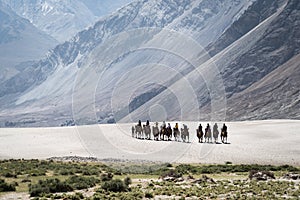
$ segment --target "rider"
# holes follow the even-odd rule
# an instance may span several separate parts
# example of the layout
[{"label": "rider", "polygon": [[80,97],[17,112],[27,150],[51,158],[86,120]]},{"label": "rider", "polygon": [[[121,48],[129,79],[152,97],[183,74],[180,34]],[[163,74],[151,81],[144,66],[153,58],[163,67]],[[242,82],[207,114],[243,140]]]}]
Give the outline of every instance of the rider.
[{"label": "rider", "polygon": [[179,129],[178,122],[177,124],[176,122],[175,127],[174,129],[177,130]]},{"label": "rider", "polygon": [[207,126],[205,130],[207,132],[209,129],[210,131],[210,125],[208,123]]},{"label": "rider", "polygon": [[163,121],[162,126],[162,128],[166,128],[166,123],[167,122]]},{"label": "rider", "polygon": [[213,132],[217,132],[218,130],[218,126],[216,122],[213,127]]},{"label": "rider", "polygon": [[147,126],[151,125],[149,124],[149,120],[146,121],[146,126]]},{"label": "rider", "polygon": [[227,127],[224,122],[222,129],[223,132],[227,133]]},{"label": "rider", "polygon": [[171,129],[171,126],[169,122],[168,125],[168,127],[166,127]]},{"label": "rider", "polygon": [[141,120],[138,121],[138,126],[141,126]]},{"label": "rider", "polygon": [[184,131],[185,130],[189,129],[188,128],[186,124],[183,124]]},{"label": "rider", "polygon": [[200,122],[198,129],[199,133],[201,131],[202,133],[202,126]]}]

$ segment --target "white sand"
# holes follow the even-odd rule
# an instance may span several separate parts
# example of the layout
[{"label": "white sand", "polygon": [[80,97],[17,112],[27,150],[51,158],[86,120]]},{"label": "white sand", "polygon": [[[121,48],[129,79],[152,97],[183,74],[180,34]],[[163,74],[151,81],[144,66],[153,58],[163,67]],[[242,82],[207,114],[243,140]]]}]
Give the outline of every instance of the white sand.
[{"label": "white sand", "polygon": [[[227,123],[229,133],[228,144],[199,144],[197,141],[195,130],[198,125],[196,122],[187,122],[191,135],[191,143],[186,143],[159,141],[153,141],[139,140],[131,137],[131,124],[103,125],[97,125],[77,127],[47,128],[18,128],[0,129],[0,159],[17,158],[35,158],[42,159],[57,156],[94,156],[101,159],[106,158],[112,158],[134,160],[144,160],[170,162],[191,163],[222,163],[229,161],[237,164],[239,163],[276,164],[274,165],[287,164],[300,166],[300,121],[284,120],[237,122]],[[201,123],[204,128],[206,123]]]}]

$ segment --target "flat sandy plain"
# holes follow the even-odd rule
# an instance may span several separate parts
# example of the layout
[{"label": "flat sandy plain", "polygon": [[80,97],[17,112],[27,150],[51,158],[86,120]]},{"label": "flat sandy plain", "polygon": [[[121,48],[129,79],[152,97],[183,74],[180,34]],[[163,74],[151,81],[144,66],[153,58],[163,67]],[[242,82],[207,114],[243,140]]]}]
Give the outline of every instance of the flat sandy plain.
[{"label": "flat sandy plain", "polygon": [[[90,125],[86,126],[48,128],[0,128],[0,159],[20,158],[31,159],[45,159],[50,157],[73,156],[96,157],[100,159],[119,159],[131,161],[149,161],[162,162],[189,163],[222,164],[229,161],[235,164],[269,164],[278,165],[287,164],[296,166],[300,166],[300,121],[294,120],[269,120],[263,121],[231,122],[227,123],[229,135],[227,144],[222,144],[219,139],[219,143],[198,143],[195,131],[199,123],[197,122],[179,122],[180,126],[184,123],[188,125],[190,132],[190,142],[186,143],[171,141],[164,141],[142,140],[131,137],[131,124]],[[202,126],[205,127],[207,123],[202,121]],[[222,123],[217,123],[221,127]]]}]

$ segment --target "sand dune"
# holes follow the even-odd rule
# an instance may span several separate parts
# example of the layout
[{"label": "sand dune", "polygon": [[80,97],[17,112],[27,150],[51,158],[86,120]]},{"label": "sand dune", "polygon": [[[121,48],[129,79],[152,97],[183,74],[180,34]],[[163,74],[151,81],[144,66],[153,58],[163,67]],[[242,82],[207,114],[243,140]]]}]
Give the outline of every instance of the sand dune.
[{"label": "sand dune", "polygon": [[[229,161],[237,164],[242,163],[272,164],[279,165],[281,164],[300,165],[300,121],[284,120],[271,120],[269,121],[237,122],[227,123],[229,133],[228,144],[199,144],[196,137],[195,130],[198,125],[198,122],[186,122],[190,130],[191,137],[189,143],[184,143],[172,141],[168,141],[139,140],[131,137],[131,124],[97,125],[73,127],[45,128],[18,128],[0,129],[0,159],[17,158],[24,158],[28,159],[33,158],[43,159],[55,156],[93,156],[101,159],[110,158],[134,160],[143,160],[169,162],[192,163],[222,163]],[[218,123],[220,128],[223,123]],[[201,125],[205,126],[204,121]]]}]

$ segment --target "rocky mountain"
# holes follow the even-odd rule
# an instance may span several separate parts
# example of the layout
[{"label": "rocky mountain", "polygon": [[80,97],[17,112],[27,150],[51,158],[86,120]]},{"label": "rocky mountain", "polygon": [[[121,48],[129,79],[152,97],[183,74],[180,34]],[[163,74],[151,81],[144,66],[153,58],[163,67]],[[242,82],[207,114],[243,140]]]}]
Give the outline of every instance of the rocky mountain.
[{"label": "rocky mountain", "polygon": [[238,93],[232,97],[228,103],[229,104],[228,115],[232,119],[237,119],[241,120],[250,119],[274,119],[285,118],[282,116],[288,116],[289,119],[299,119],[300,115],[298,111],[300,108],[299,84],[300,72],[300,54],[294,56],[285,63],[273,71],[271,73],[242,92]]},{"label": "rocky mountain", "polygon": [[100,17],[102,17],[111,14],[111,13],[116,11],[127,4],[133,1],[134,0],[116,0],[112,1],[108,0],[80,0],[95,16]]},{"label": "rocky mountain", "polygon": [[[272,21],[271,25],[260,40],[245,54],[236,60],[236,64],[229,65],[233,71],[239,64],[239,68],[246,69],[240,72],[246,75],[242,76],[238,74],[234,76],[227,75],[228,79],[235,78],[237,85],[242,85],[243,82],[250,87],[238,88],[238,92],[233,91],[234,95],[229,102],[230,108],[228,112],[230,119],[255,119],[286,118],[299,119],[300,115],[297,111],[299,108],[299,81],[296,80],[299,78],[299,69],[300,65],[299,61],[300,47],[300,1],[292,0],[287,3],[284,9],[276,19]],[[237,78],[239,76],[242,78]]]},{"label": "rocky mountain", "polygon": [[0,77],[0,83],[9,79],[24,69],[15,66],[22,62],[29,61],[39,60],[44,57],[48,50],[56,45],[57,41],[53,38],[49,36],[32,25],[29,21],[25,19],[20,17],[15,13],[8,7],[0,1],[0,19],[1,17],[0,26],[0,68],[1,72]]},{"label": "rocky mountain", "polygon": [[[290,106],[296,109],[300,102],[291,100],[298,95],[296,88],[292,93],[283,93],[294,96],[285,102],[284,97],[263,108],[264,103],[271,101],[273,96],[290,86],[297,88],[295,82],[297,75],[295,74],[279,87],[271,89],[273,79],[267,77],[279,78],[278,73],[283,73],[282,77],[289,77],[296,70],[299,51],[299,4],[297,0],[276,1],[264,0],[225,0],[220,1],[198,0],[183,1],[159,0],[152,1],[140,0],[127,5],[113,14],[100,20],[92,27],[79,33],[72,39],[58,46],[43,60],[27,67],[22,76],[16,76],[4,84],[16,89],[18,94],[9,104],[3,102],[0,120],[16,121],[21,125],[30,121],[30,125],[58,125],[67,120],[74,120],[78,124],[120,121],[124,122],[149,119],[156,120],[236,120],[255,119],[300,117],[295,113],[289,112]],[[2,87],[0,93],[4,102],[7,94],[13,95],[17,92],[10,93],[11,89]],[[274,110],[279,104],[285,107],[280,114]],[[265,108],[263,116],[255,112]],[[10,111],[12,118],[5,116]]]},{"label": "rocky mountain", "polygon": [[107,15],[129,2],[129,0],[124,0],[114,1],[114,3],[110,3],[110,1],[91,0],[87,1],[79,0],[63,0],[59,1],[55,0],[21,0],[17,1],[13,0],[1,0],[5,3],[11,7],[16,13],[22,17],[27,19],[38,28],[46,33],[50,35],[58,41],[63,42],[73,37],[77,33],[88,27],[93,25],[97,20],[101,16]]}]

